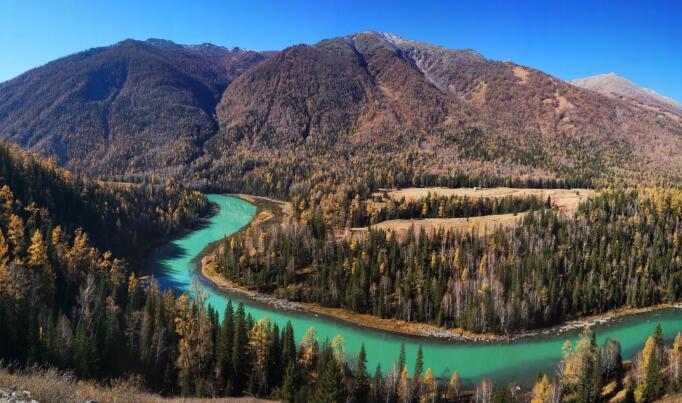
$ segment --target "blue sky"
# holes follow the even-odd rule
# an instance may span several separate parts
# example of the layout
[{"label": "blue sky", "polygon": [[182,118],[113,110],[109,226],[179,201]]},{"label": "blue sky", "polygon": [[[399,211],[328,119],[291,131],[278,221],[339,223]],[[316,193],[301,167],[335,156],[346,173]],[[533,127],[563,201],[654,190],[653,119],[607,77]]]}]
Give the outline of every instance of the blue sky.
[{"label": "blue sky", "polygon": [[656,91],[682,101],[682,1],[523,1],[444,1],[440,2],[412,1],[295,1],[219,1],[203,0],[127,1],[62,1],[0,0],[0,82],[9,79],[27,70],[62,56],[88,48],[112,44],[126,38],[145,39],[151,37],[168,39],[181,43],[211,43],[262,50],[277,50],[297,43],[314,43],[322,39],[365,30],[387,31],[409,38],[455,48],[473,48],[492,59],[509,60],[540,69],[563,79],[569,79],[613,71]]}]

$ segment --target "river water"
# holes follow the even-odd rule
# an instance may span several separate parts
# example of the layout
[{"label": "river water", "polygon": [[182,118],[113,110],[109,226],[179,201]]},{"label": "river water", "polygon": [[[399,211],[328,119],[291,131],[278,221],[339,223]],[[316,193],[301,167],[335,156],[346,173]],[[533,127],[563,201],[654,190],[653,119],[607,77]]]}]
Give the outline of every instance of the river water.
[{"label": "river water", "polygon": [[[297,338],[301,338],[309,327],[314,327],[320,340],[341,335],[345,342],[344,347],[346,352],[354,354],[365,344],[370,372],[380,363],[385,375],[397,358],[401,343],[405,344],[408,366],[411,370],[419,344],[423,347],[425,368],[431,368],[435,375],[447,377],[456,369],[465,383],[487,377],[496,382],[513,381],[527,386],[533,383],[540,372],[553,372],[562,354],[562,345],[566,339],[576,340],[579,330],[549,335],[535,336],[512,342],[457,342],[428,338],[414,337],[370,329],[325,317],[294,311],[280,310],[263,304],[241,295],[213,288],[209,282],[197,273],[193,259],[209,244],[232,234],[250,222],[256,211],[256,207],[241,199],[220,195],[208,195],[209,200],[217,204],[221,210],[210,219],[208,225],[155,249],[149,259],[148,271],[154,275],[162,288],[171,288],[180,293],[194,293],[193,283],[197,283],[206,294],[208,302],[222,314],[229,299],[235,304],[244,303],[246,311],[257,320],[266,316],[283,327],[287,321],[291,321]],[[600,343],[608,337],[621,341],[624,359],[629,359],[641,348],[657,323],[661,323],[667,340],[671,340],[676,332],[682,331],[682,309],[672,308],[618,319],[593,326]]]}]

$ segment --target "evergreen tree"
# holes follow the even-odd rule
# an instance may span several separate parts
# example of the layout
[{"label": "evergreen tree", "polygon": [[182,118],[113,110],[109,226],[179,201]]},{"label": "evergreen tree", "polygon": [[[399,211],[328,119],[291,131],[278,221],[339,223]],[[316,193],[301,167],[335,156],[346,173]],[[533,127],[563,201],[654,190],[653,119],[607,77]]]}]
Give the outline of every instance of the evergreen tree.
[{"label": "evergreen tree", "polygon": [[240,303],[236,311],[234,325],[233,347],[231,355],[232,357],[232,367],[233,393],[236,395],[241,395],[246,387],[251,370],[248,360],[248,325],[243,304]]},{"label": "evergreen tree", "polygon": [[326,364],[319,380],[313,396],[310,402],[317,403],[341,403],[345,402],[345,389],[342,383],[342,373],[336,360],[332,357]]},{"label": "evergreen tree", "polygon": [[298,370],[295,361],[290,361],[286,369],[280,393],[279,393],[278,397],[287,402],[292,402],[294,401],[300,386],[300,379]]},{"label": "evergreen tree", "polygon": [[364,403],[368,402],[370,388],[366,364],[367,361],[365,347],[363,343],[358,354],[355,370],[355,402]]},{"label": "evergreen tree", "polygon": [[491,403],[516,403],[516,401],[512,395],[508,387],[503,387],[501,388],[497,388],[494,393],[492,399]]},{"label": "evergreen tree", "polygon": [[223,393],[229,394],[232,390],[229,386],[231,384],[233,363],[232,362],[233,338],[235,330],[234,327],[234,313],[231,299],[226,306],[224,313],[223,321],[221,325],[219,340],[217,347],[217,358],[216,356],[219,388]]},{"label": "evergreen tree", "polygon": [[398,360],[397,365],[398,371],[401,372],[405,368],[406,364],[406,360],[405,347],[404,343],[401,343],[400,351]]},{"label": "evergreen tree", "polygon": [[372,378],[370,387],[371,389],[371,395],[370,402],[375,403],[384,402],[384,380],[380,364],[377,364],[374,375]]},{"label": "evergreen tree", "polygon": [[419,380],[422,376],[423,372],[423,353],[422,346],[420,345],[417,351],[416,360],[415,359],[414,378]]},{"label": "evergreen tree", "polygon": [[288,321],[283,331],[282,340],[282,363],[283,367],[288,367],[289,363],[296,362],[296,347],[293,327],[290,321]]}]

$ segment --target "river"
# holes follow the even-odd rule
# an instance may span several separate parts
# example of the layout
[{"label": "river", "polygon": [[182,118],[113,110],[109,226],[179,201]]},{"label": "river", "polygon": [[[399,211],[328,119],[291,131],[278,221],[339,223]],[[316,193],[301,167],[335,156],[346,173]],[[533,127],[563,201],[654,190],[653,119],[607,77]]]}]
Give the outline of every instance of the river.
[{"label": "river", "polygon": [[[193,259],[209,244],[232,234],[250,222],[256,211],[255,206],[241,199],[220,195],[208,195],[209,200],[219,206],[219,212],[210,218],[206,226],[191,232],[154,250],[149,259],[148,271],[154,275],[162,288],[171,288],[178,292],[192,294],[193,284],[197,280],[207,296],[207,301],[222,314],[228,301],[232,300],[233,304],[244,303],[246,309],[256,320],[266,316],[282,327],[291,320],[297,338],[301,338],[309,327],[314,327],[320,340],[341,335],[345,342],[344,347],[346,352],[355,354],[365,344],[370,372],[380,363],[385,375],[397,358],[401,343],[405,343],[408,368],[412,368],[419,344],[423,347],[425,368],[431,368],[434,374],[447,378],[453,370],[457,370],[465,383],[487,377],[496,382],[506,382],[513,381],[526,386],[533,384],[539,372],[553,372],[562,354],[562,345],[566,339],[576,340],[579,330],[565,332],[558,335],[535,336],[512,342],[457,342],[428,338],[414,337],[370,329],[325,317],[295,311],[279,310],[252,300],[245,296],[216,289],[198,273]],[[607,338],[617,339],[621,343],[624,359],[629,359],[641,348],[657,323],[661,323],[666,340],[671,340],[675,333],[682,330],[682,309],[671,308],[647,313],[628,316],[594,326],[598,341],[602,342]]]}]

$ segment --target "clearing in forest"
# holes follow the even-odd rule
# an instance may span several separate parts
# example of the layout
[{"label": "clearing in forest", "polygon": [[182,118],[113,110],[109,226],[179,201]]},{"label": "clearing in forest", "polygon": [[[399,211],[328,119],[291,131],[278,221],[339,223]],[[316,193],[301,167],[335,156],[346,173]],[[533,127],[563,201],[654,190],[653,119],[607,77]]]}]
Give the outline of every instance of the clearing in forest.
[{"label": "clearing in forest", "polygon": [[[431,194],[435,194],[441,196],[466,196],[472,198],[501,198],[509,196],[518,197],[537,196],[543,199],[550,197],[553,204],[565,212],[570,214],[575,211],[579,203],[595,194],[593,189],[578,188],[574,189],[552,189],[518,188],[499,187],[491,188],[455,188],[433,187],[427,187],[425,188],[407,188],[395,190],[386,190],[388,196],[393,199],[398,200],[404,197],[408,200],[413,199],[420,199]],[[381,191],[374,194],[376,196],[382,196],[384,191]]]},{"label": "clearing in forest", "polygon": [[[391,199],[399,200],[403,197],[407,200],[418,200],[432,194],[443,196],[466,196],[472,198],[501,198],[509,196],[516,197],[537,196],[543,199],[550,197],[553,204],[566,214],[573,214],[581,202],[595,194],[593,189],[541,189],[500,187],[496,188],[452,188],[430,187],[428,188],[407,188],[396,190],[380,191],[374,194],[375,199],[380,198],[386,192]],[[479,235],[489,234],[499,227],[509,228],[518,224],[526,213],[514,214],[510,213],[463,218],[398,219],[385,221],[372,226],[372,228],[395,231],[400,238],[411,229],[430,232],[440,228],[447,230],[472,231]],[[367,227],[350,229],[351,234],[360,235],[367,231]],[[380,207],[383,202],[376,202],[376,207]]]}]

